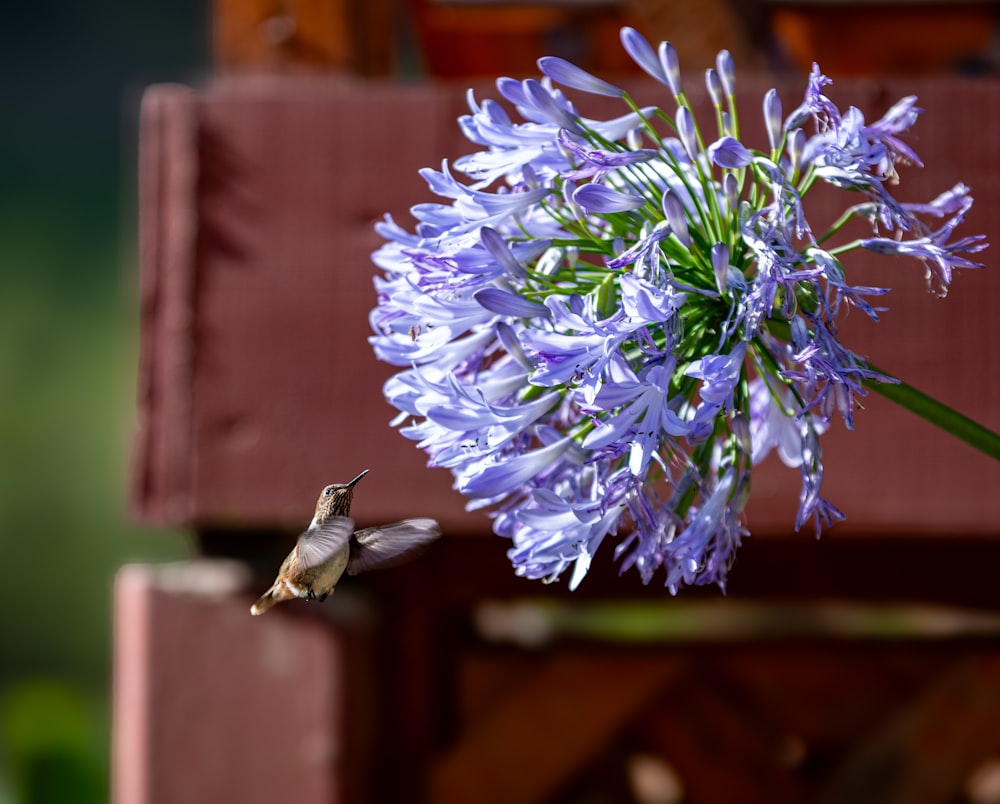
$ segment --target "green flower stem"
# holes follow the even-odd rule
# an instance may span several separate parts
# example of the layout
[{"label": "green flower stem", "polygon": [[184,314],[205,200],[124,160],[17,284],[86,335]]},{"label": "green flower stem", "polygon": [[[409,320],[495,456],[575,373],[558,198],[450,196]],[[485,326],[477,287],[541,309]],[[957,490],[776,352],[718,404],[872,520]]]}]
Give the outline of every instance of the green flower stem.
[{"label": "green flower stem", "polygon": [[[861,382],[864,386],[876,392],[995,459],[1000,461],[1000,436],[950,407],[929,396],[878,367],[868,362],[867,367],[898,381],[894,383],[865,379]],[[776,319],[768,319],[767,327],[771,334],[787,342],[791,336],[790,328],[787,322]]]},{"label": "green flower stem", "polygon": [[[882,395],[995,459],[1000,461],[1000,435],[983,426],[955,410],[918,390],[905,382],[889,383],[865,379],[864,386]],[[869,363],[870,369],[892,376]]]}]

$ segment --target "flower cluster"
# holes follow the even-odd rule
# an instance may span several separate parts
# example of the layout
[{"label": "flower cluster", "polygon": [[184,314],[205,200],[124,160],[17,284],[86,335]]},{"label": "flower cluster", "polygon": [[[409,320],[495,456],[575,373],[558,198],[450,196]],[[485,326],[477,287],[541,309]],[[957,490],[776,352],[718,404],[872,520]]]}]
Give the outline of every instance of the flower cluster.
[{"label": "flower cluster", "polygon": [[[845,516],[821,495],[823,472],[820,435],[837,414],[850,429],[855,401],[869,381],[889,381],[838,340],[838,317],[852,306],[878,321],[877,299],[888,290],[850,284],[841,261],[854,248],[922,260],[931,289],[943,296],[956,268],[978,267],[964,255],[984,249],[983,237],[952,238],[973,200],[961,183],[926,204],[901,203],[889,192],[899,164],[921,162],[900,137],[921,113],[911,96],[872,123],[855,107],[842,113],[824,93],[829,80],[814,66],[802,103],[785,117],[774,89],[762,99],[767,143],[760,151],[740,140],[731,57],[723,51],[705,77],[715,112],[715,131],[700,129],[680,80],[676,52],[666,41],[656,51],[634,29],[624,28],[621,37],[626,51],[644,71],[668,88],[676,109],[640,108],[628,93],[557,57],[539,60],[543,80],[500,78],[496,88],[521,120],[498,101],[468,97],[470,112],[458,120],[463,132],[480,150],[421,174],[442,202],[413,206],[417,227],[411,234],[388,218],[377,227],[386,242],[375,252],[377,305],[370,315],[377,357],[401,368],[384,386],[385,397],[401,412],[393,424],[428,453],[430,466],[447,467],[471,507],[490,507],[496,533],[512,540],[508,556],[521,576],[552,581],[568,570],[575,589],[602,543],[609,541],[623,571],[634,567],[646,583],[661,569],[671,592],[685,584],[723,583],[746,530],[742,521],[753,466],[772,450],[801,473],[802,493],[795,528],[812,522],[817,531]],[[822,232],[807,222],[802,199],[818,182],[849,192],[850,207]],[[624,114],[607,121],[583,118],[559,87],[621,99]],[[870,224],[871,237],[837,243],[852,218]]]}]

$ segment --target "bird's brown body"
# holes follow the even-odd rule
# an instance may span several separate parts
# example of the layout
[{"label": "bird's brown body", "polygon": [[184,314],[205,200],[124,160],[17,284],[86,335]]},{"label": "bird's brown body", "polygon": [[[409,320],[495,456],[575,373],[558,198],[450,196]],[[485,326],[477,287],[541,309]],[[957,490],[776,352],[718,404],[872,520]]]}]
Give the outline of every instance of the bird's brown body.
[{"label": "bird's brown body", "polygon": [[405,520],[394,524],[354,531],[354,522],[349,518],[354,486],[366,473],[366,469],[347,484],[332,484],[324,488],[318,499],[313,520],[284,561],[273,584],[251,608],[251,614],[260,615],[278,603],[297,598],[324,600],[333,590],[344,573],[352,574],[400,563],[405,555],[437,538],[441,534],[437,522],[426,518]]}]

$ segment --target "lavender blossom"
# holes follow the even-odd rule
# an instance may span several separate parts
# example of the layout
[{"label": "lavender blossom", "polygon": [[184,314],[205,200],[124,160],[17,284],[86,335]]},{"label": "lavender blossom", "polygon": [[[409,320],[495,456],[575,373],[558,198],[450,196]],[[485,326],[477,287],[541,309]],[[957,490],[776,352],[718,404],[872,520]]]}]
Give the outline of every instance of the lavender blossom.
[{"label": "lavender blossom", "polygon": [[624,94],[622,90],[603,80],[598,78],[567,61],[557,57],[544,57],[538,60],[539,69],[553,81],[568,87],[591,93],[612,97],[620,97]]},{"label": "lavender blossom", "polygon": [[[957,269],[980,267],[969,256],[987,247],[982,235],[955,237],[973,200],[962,183],[926,203],[900,202],[891,193],[903,164],[921,165],[904,138],[920,114],[914,98],[904,98],[873,124],[854,108],[842,112],[825,93],[831,81],[814,65],[802,103],[782,121],[782,100],[770,89],[762,104],[767,141],[760,150],[740,137],[734,93],[735,68],[724,51],[706,77],[717,111],[716,131],[700,129],[681,87],[676,51],[666,41],[654,49],[636,30],[625,27],[621,44],[642,70],[669,88],[673,109],[639,108],[623,90],[559,58],[540,59],[544,80],[498,79],[499,100],[468,98],[469,113],[458,120],[464,135],[480,149],[422,175],[441,202],[415,205],[413,233],[387,219],[376,228],[386,242],[375,252],[377,305],[370,316],[375,354],[400,370],[384,384],[385,397],[400,412],[393,424],[427,453],[429,465],[448,469],[471,508],[488,508],[497,534],[510,540],[509,557],[518,575],[551,582],[568,572],[570,588],[580,585],[600,550],[648,583],[659,574],[666,588],[724,582],[747,530],[744,515],[753,468],[771,452],[799,472],[802,491],[794,527],[827,527],[845,516],[822,496],[822,435],[837,417],[850,429],[859,398],[874,381],[889,381],[838,339],[838,319],[852,306],[876,321],[885,310],[874,302],[888,291],[849,282],[844,260],[854,250],[922,260],[932,289],[943,296]],[[818,181],[848,192],[844,216],[814,228],[806,219],[802,199]],[[623,99],[623,114],[608,120],[588,119],[554,86]],[[872,236],[838,243],[837,234],[852,217],[872,224]]]}]

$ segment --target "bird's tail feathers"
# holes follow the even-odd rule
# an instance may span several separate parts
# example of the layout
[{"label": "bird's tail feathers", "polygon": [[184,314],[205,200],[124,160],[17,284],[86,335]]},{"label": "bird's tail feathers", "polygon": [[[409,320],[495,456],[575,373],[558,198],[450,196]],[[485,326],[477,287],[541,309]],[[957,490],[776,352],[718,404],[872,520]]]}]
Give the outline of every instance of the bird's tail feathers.
[{"label": "bird's tail feathers", "polygon": [[251,608],[251,614],[256,616],[264,613],[277,604],[296,597],[289,592],[283,585],[275,584],[256,601]]}]

